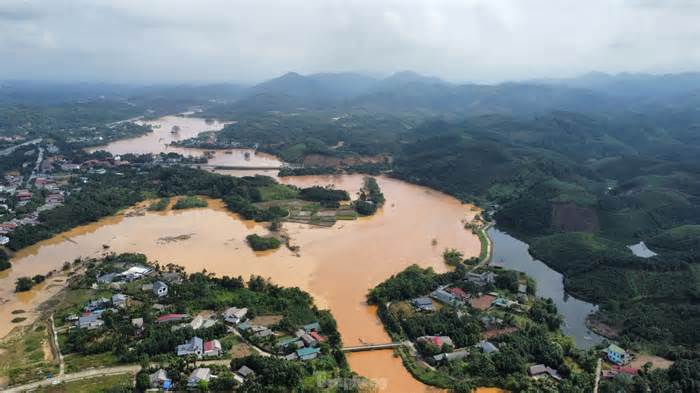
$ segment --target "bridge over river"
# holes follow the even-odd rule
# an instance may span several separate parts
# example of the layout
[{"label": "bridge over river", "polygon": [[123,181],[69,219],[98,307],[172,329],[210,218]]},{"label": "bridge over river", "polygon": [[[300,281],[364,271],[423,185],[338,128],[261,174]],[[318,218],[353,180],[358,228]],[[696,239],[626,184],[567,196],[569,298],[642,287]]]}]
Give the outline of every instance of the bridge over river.
[{"label": "bridge over river", "polygon": [[402,342],[390,342],[392,343],[372,344],[368,344],[356,346],[343,347],[342,350],[344,352],[357,352],[377,350],[391,349],[399,347],[405,344]]}]

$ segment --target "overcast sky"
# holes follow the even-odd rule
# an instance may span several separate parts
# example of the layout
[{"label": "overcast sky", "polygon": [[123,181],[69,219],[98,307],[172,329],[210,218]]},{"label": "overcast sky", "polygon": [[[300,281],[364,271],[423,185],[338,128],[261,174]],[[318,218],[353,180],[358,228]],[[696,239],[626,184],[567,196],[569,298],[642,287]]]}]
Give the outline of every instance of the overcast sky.
[{"label": "overcast sky", "polygon": [[459,1],[307,0],[303,1],[165,0],[0,0],[0,79],[21,79],[141,82],[233,81],[254,82],[293,70],[301,73],[355,71],[381,75],[408,69],[454,81],[486,82],[543,77],[570,76],[594,70],[610,72],[663,72],[700,71],[700,0],[463,0]]}]

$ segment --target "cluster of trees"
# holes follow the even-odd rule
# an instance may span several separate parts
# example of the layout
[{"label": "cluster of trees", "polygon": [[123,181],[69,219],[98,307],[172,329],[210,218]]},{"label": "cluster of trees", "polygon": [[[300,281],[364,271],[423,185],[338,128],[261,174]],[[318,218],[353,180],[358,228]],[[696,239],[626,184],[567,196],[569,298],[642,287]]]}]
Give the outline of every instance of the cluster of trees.
[{"label": "cluster of trees", "polygon": [[668,370],[660,369],[652,369],[646,364],[635,378],[626,378],[622,376],[609,380],[603,380],[600,387],[600,393],[631,392],[688,393],[697,392],[700,388],[700,358],[694,358],[690,359],[681,359],[675,362]]},{"label": "cluster of trees", "polygon": [[177,210],[180,209],[199,208],[208,206],[208,202],[200,197],[194,196],[185,196],[185,197],[178,199],[176,203],[174,204],[173,209]]},{"label": "cluster of trees", "polygon": [[10,268],[11,266],[11,262],[9,261],[9,257],[4,249],[0,249],[0,271],[2,271]]},{"label": "cluster of trees", "polygon": [[282,242],[277,238],[273,236],[266,236],[264,237],[257,234],[251,234],[246,236],[246,240],[250,247],[255,251],[262,251],[279,248]]},{"label": "cluster of trees", "polygon": [[374,214],[384,203],[385,199],[375,178],[371,177],[365,177],[363,181],[363,186],[360,192],[360,196],[354,205],[356,211],[360,214],[365,216]]},{"label": "cluster of trees", "polygon": [[15,292],[23,292],[31,290],[35,285],[45,281],[46,277],[43,275],[39,274],[32,277],[20,277],[16,280],[15,287]]},{"label": "cluster of trees", "polygon": [[299,197],[304,200],[325,203],[336,203],[350,200],[349,194],[344,190],[333,189],[332,187],[313,186],[308,188],[304,188],[300,190]]},{"label": "cluster of trees", "polygon": [[169,204],[170,200],[170,198],[164,197],[165,198],[161,198],[156,202],[151,203],[148,207],[149,212],[150,211],[162,211],[166,210]]}]

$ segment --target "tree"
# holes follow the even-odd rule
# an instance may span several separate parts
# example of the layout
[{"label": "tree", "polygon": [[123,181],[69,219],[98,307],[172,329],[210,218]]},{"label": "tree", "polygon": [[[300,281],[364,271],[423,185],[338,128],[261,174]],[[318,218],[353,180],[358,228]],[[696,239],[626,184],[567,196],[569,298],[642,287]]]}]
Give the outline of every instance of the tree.
[{"label": "tree", "polygon": [[457,266],[458,265],[462,262],[463,258],[463,254],[459,251],[457,249],[451,248],[453,249],[445,249],[443,253],[443,258],[446,264],[453,266]]},{"label": "tree", "polygon": [[15,292],[21,292],[28,291],[33,287],[34,283],[29,277],[21,277],[16,280]]}]

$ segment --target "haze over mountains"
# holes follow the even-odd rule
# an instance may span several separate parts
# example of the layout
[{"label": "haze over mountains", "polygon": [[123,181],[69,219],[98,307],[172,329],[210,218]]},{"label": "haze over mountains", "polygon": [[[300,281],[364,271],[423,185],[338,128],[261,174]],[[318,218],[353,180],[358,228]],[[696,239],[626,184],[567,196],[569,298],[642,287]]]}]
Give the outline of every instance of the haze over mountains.
[{"label": "haze over mountains", "polygon": [[402,71],[385,78],[377,78],[355,73],[325,73],[302,75],[293,72],[250,86],[228,83],[201,85],[163,85],[141,86],[91,83],[50,83],[15,81],[3,82],[0,86],[0,102],[37,104],[102,98],[124,100],[181,100],[183,104],[196,105],[201,102],[216,103],[222,107],[217,110],[232,113],[302,110],[344,110],[378,112],[411,112],[422,115],[479,115],[493,113],[516,115],[529,115],[548,112],[553,110],[599,112],[626,110],[637,112],[662,109],[686,111],[696,107],[700,100],[700,73],[688,73],[659,75],[645,74],[617,74],[591,73],[568,79],[544,79],[502,83],[493,85],[448,82],[436,77],[425,76],[409,71]]}]

